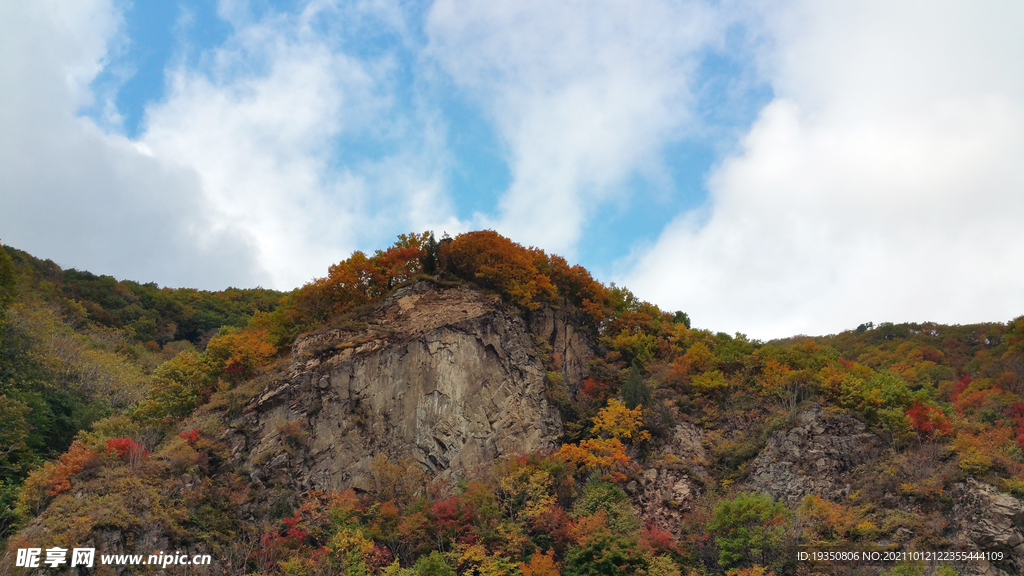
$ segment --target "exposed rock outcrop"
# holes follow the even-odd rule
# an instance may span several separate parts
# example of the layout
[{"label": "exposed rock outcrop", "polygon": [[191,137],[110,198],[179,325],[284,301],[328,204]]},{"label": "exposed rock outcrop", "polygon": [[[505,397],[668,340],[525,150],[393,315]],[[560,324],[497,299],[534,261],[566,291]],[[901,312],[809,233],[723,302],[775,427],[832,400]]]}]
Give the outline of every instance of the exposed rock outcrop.
[{"label": "exposed rock outcrop", "polygon": [[704,465],[707,458],[702,442],[703,434],[700,429],[687,423],[683,423],[676,426],[671,437],[662,448],[662,467],[646,469],[637,481],[630,482],[627,487],[635,513],[646,522],[677,535],[681,529],[683,513],[689,510],[703,492],[703,487],[708,478]]},{"label": "exposed rock outcrop", "polygon": [[978,576],[1004,576],[1024,574],[1024,502],[1012,496],[1000,492],[992,486],[968,478],[965,483],[959,484],[952,490],[954,505],[953,517],[957,527],[956,550],[976,550],[1002,553],[1005,559],[999,562],[977,560],[969,563],[965,575]]},{"label": "exposed rock outcrop", "polygon": [[[461,475],[481,470],[503,455],[553,448],[562,431],[559,413],[545,398],[545,369],[535,349],[525,320],[498,300],[468,287],[440,288],[429,282],[419,282],[397,291],[368,316],[363,327],[327,328],[296,341],[290,375],[247,407],[233,439],[234,451],[252,470],[252,480],[262,483],[269,481],[298,489],[342,489],[363,484],[373,457],[381,453],[392,459],[412,459],[433,473]],[[571,358],[588,352],[570,327],[562,326],[553,313],[544,324]],[[579,372],[573,363],[570,378]]]},{"label": "exposed rock outcrop", "polygon": [[545,306],[528,314],[530,332],[549,343],[552,349],[552,354],[557,354],[562,364],[561,370],[574,393],[587,374],[587,362],[593,351],[593,344],[589,333],[581,327],[583,323],[581,312],[572,308],[564,308],[556,309]]},{"label": "exposed rock outcrop", "polygon": [[850,493],[850,472],[859,465],[874,460],[882,446],[881,440],[875,435],[866,431],[866,426],[850,416],[830,413],[817,406],[797,415],[795,427],[786,432],[775,433],[759,456],[750,465],[748,478],[743,487],[767,493],[777,500],[796,506],[806,495],[818,495],[827,500],[838,501]]}]

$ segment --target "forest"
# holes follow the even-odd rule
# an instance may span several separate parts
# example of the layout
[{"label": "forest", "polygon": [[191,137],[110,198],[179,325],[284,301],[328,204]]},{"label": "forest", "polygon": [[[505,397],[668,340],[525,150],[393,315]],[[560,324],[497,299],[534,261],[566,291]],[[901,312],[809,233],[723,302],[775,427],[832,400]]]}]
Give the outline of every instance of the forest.
[{"label": "forest", "polygon": [[[990,486],[994,498],[1024,498],[1024,317],[974,325],[866,323],[838,334],[765,342],[692,326],[687,312],[662,310],[619,286],[599,282],[583,267],[485,230],[437,239],[432,232],[406,234],[371,255],[358,251],[293,292],[229,288],[218,292],[172,289],[68,269],[7,246],[0,251],[0,534],[8,569],[17,548],[80,545],[133,546],[158,533],[166,545],[213,554],[215,564],[203,573],[279,575],[328,574],[532,576],[642,574],[655,575],[885,574],[894,576],[967,574],[964,562],[815,563],[799,561],[801,551],[962,551],[962,532],[954,522],[965,486]],[[594,350],[579,385],[565,381],[561,357],[540,339],[534,347],[547,368],[546,399],[558,412],[565,432],[554,450],[505,456],[474,476],[444,482],[408,459],[374,458],[371,483],[356,489],[291,494],[252,482],[224,439],[231,422],[283,373],[298,338],[326,327],[361,321],[375,305],[399,288],[418,281],[481,290],[521,316],[546,308],[574,311]],[[758,456],[794,449],[793,437],[822,423],[859,431],[847,435],[871,442],[875,454],[843,472],[843,488],[789,499],[756,488],[763,479]],[[665,503],[644,501],[643,488],[655,482],[652,471],[685,479],[685,504],[668,512]],[[301,452],[308,433],[298,420],[281,424],[280,435],[290,450]],[[683,428],[699,438],[685,458],[667,448]]]}]

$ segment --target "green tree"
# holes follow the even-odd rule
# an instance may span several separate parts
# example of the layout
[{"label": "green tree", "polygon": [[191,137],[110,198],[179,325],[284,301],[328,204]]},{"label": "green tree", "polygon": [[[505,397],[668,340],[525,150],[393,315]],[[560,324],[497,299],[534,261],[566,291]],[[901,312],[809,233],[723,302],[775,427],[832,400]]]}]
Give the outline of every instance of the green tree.
[{"label": "green tree", "polygon": [[421,557],[414,565],[413,569],[417,576],[456,576],[456,572],[448,565],[443,554],[433,550],[429,555]]},{"label": "green tree", "polygon": [[630,368],[630,373],[622,389],[622,394],[624,403],[628,408],[633,409],[640,407],[648,408],[651,402],[651,391],[643,379],[639,367],[635,364]]},{"label": "green tree", "polygon": [[437,274],[439,261],[440,244],[436,239],[433,231],[430,231],[428,237],[422,247],[424,254],[421,260],[422,269],[425,274],[432,275]]},{"label": "green tree", "polygon": [[607,516],[608,527],[615,533],[627,536],[635,533],[640,527],[640,523],[629,504],[629,498],[619,487],[611,483],[597,479],[592,479],[585,485],[581,494],[575,503],[570,516],[576,518],[583,516],[591,516],[603,510]]},{"label": "green tree", "polygon": [[573,547],[567,552],[563,572],[563,576],[630,576],[645,572],[648,566],[648,559],[639,549],[635,542],[628,539],[606,534],[593,537],[580,547]]},{"label": "green tree", "polygon": [[687,313],[680,311],[675,311],[673,318],[673,323],[682,323],[687,329],[691,328],[691,321]]},{"label": "green tree", "polygon": [[159,366],[154,373],[148,399],[142,402],[135,411],[135,418],[144,421],[159,421],[166,417],[179,418],[186,416],[208,399],[213,390],[214,383],[210,376],[211,370],[205,358],[193,350],[186,350]]},{"label": "green tree", "polygon": [[14,299],[15,293],[16,274],[12,260],[4,247],[0,243],[0,311],[4,308]]},{"label": "green tree", "polygon": [[715,508],[713,519],[708,526],[715,537],[715,542],[719,549],[719,564],[723,567],[731,566],[739,563],[769,565],[778,557],[792,513],[784,504],[772,500],[769,496],[758,493],[740,493],[734,499],[721,501]]}]

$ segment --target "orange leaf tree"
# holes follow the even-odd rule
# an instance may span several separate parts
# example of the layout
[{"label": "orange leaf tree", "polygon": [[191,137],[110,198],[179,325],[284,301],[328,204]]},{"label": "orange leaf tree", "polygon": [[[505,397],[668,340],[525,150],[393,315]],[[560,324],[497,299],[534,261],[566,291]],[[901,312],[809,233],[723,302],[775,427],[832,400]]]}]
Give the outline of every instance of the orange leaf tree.
[{"label": "orange leaf tree", "polygon": [[464,233],[442,248],[442,259],[452,272],[465,278],[472,279],[484,286],[498,291],[506,301],[518,306],[532,310],[538,308],[540,302],[553,300],[558,292],[549,277],[542,273],[536,265],[537,260],[543,261],[543,252],[533,248],[527,249],[491,230]]},{"label": "orange leaf tree", "polygon": [[584,470],[591,470],[599,472],[605,479],[615,482],[626,480],[626,473],[632,468],[632,461],[626,453],[625,445],[617,438],[606,439],[602,438],[595,438],[582,441],[578,445],[574,444],[563,445],[555,456]]},{"label": "orange leaf tree", "polygon": [[221,371],[229,380],[236,381],[247,379],[252,377],[256,369],[269,363],[277,352],[277,348],[269,340],[269,334],[265,328],[241,330],[225,328],[207,344],[206,355],[212,363],[215,373]]}]

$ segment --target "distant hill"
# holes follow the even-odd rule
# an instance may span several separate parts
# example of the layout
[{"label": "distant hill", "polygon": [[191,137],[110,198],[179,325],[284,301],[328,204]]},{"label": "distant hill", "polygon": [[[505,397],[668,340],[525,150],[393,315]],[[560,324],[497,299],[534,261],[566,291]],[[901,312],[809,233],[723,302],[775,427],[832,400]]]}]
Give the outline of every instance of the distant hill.
[{"label": "distant hill", "polygon": [[161,288],[154,283],[141,283],[73,269],[63,270],[51,260],[42,260],[15,248],[3,246],[17,273],[19,290],[23,293],[30,293],[42,300],[73,310],[72,302],[84,309],[83,320],[113,328],[126,329],[139,342],[154,342],[159,345],[174,341],[187,341],[197,344],[223,326],[244,327],[256,311],[272,311],[285,293],[262,288],[248,289],[227,288],[220,291],[207,291],[184,288]]}]

